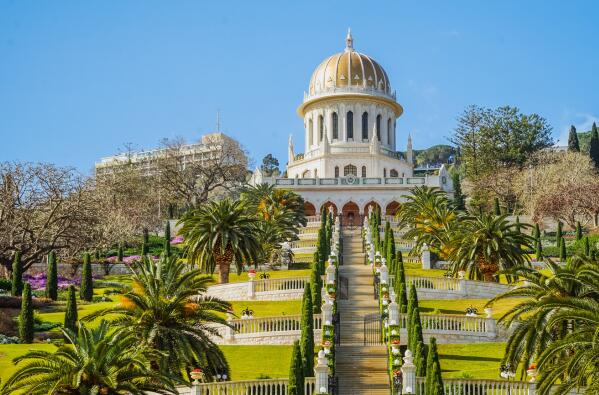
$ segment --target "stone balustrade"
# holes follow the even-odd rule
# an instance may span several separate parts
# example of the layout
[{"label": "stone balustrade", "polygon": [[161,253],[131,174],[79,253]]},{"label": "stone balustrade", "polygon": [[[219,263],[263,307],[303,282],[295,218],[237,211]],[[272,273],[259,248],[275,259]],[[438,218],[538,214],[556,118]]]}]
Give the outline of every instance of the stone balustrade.
[{"label": "stone balustrade", "polygon": [[[286,378],[278,379],[264,379],[256,380],[234,381],[217,382],[193,384],[191,388],[187,387],[183,387],[179,389],[179,395],[283,395],[288,393],[289,380]],[[313,395],[317,394],[315,387],[315,377],[306,377],[304,384],[304,395]]]},{"label": "stone balustrade", "polygon": [[[534,383],[519,381],[496,380],[488,379],[449,379],[445,378],[443,381],[446,395],[478,395],[482,394],[491,395],[528,395],[535,393],[530,391],[532,388],[534,392]],[[425,377],[416,377],[416,390],[413,394],[425,395]]]},{"label": "stone balustrade", "polygon": [[302,298],[305,286],[310,281],[308,276],[297,277],[266,279],[210,286],[207,291],[207,296],[216,297],[224,300],[231,301],[262,300],[298,300]]},{"label": "stone balustrade", "polygon": [[[468,298],[485,299],[489,299],[506,292],[510,289],[510,285],[496,283],[470,280],[456,278],[436,277],[414,276],[406,276],[406,285],[409,286],[414,283],[418,292],[418,297],[422,300]],[[394,283],[394,276],[390,276],[389,282]]]},{"label": "stone balustrade", "polygon": [[[421,313],[420,316],[424,341],[427,342],[431,337],[435,337],[439,344],[460,343],[474,343],[503,341],[505,337],[497,332],[497,324],[495,319],[490,317],[484,317],[460,315],[432,314],[425,314]],[[408,336],[407,327],[407,314],[400,314],[399,321],[400,331],[401,337]]]}]

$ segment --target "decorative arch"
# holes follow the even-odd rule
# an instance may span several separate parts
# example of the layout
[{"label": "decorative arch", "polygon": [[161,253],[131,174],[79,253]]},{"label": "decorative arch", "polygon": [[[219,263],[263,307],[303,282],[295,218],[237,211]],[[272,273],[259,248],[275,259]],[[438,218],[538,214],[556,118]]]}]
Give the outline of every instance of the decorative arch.
[{"label": "decorative arch", "polygon": [[311,202],[305,201],[304,204],[304,212],[306,216],[315,216],[317,212],[315,207]]},{"label": "decorative arch", "polygon": [[362,222],[362,217],[361,219],[359,207],[356,203],[352,201],[348,201],[342,208],[342,212],[341,221],[344,226],[361,226]]},{"label": "decorative arch", "polygon": [[371,200],[364,205],[364,210],[363,210],[365,218],[366,217],[368,217],[369,212],[375,208],[381,209],[381,204],[374,200]]},{"label": "decorative arch", "polygon": [[349,164],[345,166],[344,167],[344,177],[351,175],[356,176],[357,176],[357,168],[355,165]]},{"label": "decorative arch", "polygon": [[330,207],[331,209],[332,207],[334,216],[337,216],[338,212],[337,206],[332,202],[330,201],[326,201],[326,202],[322,204],[320,211],[321,213],[323,209],[328,215],[329,209]]},{"label": "decorative arch", "polygon": [[310,170],[305,170],[302,174],[302,178],[310,178]]},{"label": "decorative arch", "polygon": [[394,216],[401,205],[400,203],[396,201],[391,201],[393,202],[388,203],[385,210],[385,215],[390,216]]},{"label": "decorative arch", "polygon": [[398,177],[398,173],[397,170],[393,169],[391,169],[389,173],[390,177],[396,177],[394,178]]}]

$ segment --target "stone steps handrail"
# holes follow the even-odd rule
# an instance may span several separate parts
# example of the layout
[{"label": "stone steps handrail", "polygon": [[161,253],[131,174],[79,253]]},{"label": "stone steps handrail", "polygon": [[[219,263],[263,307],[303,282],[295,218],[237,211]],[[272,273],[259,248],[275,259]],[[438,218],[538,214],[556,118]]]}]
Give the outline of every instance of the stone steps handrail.
[{"label": "stone steps handrail", "polygon": [[[533,395],[537,394],[536,387],[536,383],[532,382],[485,379],[470,379],[444,378],[443,382],[445,390],[445,395]],[[416,391],[412,392],[417,395],[425,395],[425,377],[416,377]],[[567,395],[582,395],[584,391],[571,390]],[[557,388],[555,387],[550,391],[552,392]]]},{"label": "stone steps handrail", "polygon": [[[424,314],[420,313],[420,318],[423,330],[434,331],[451,331],[462,332],[495,334],[495,320],[491,318],[460,315],[438,314]],[[407,323],[408,319],[407,314],[400,314],[399,324],[401,329],[407,328]]]},{"label": "stone steps handrail", "polygon": [[438,277],[434,277],[414,276],[406,275],[406,285],[410,285],[413,282],[416,288],[429,289],[442,290],[455,291],[459,289],[459,280],[455,278]]},{"label": "stone steps handrail", "polygon": [[295,290],[304,289],[306,284],[311,279],[307,276],[300,277],[295,277],[281,278],[267,279],[255,280],[255,293],[264,292],[280,291]]},{"label": "stone steps handrail", "polygon": [[[243,334],[269,332],[293,331],[297,331],[301,330],[301,322],[302,316],[298,314],[299,315],[289,315],[262,317],[258,317],[246,319],[239,319],[229,320],[228,322],[232,327],[235,334]],[[313,318],[314,330],[322,329],[322,318],[321,314],[314,314]]]},{"label": "stone steps handrail", "polygon": [[[188,394],[211,395],[282,395],[288,394],[289,379],[285,378],[271,379],[251,380],[202,383],[195,387],[200,390],[192,393],[192,389],[186,389],[188,392],[180,392],[181,395]],[[306,377],[304,385],[304,395],[314,395],[318,392],[315,389],[315,377]]]}]

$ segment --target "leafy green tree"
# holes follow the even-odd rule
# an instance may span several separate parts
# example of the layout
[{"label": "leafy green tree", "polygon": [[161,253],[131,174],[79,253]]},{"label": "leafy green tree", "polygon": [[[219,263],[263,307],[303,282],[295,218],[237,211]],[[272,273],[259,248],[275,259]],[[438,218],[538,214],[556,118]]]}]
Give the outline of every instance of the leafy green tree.
[{"label": "leafy green tree", "polygon": [[[394,233],[392,229],[390,227],[388,239],[386,247],[386,257],[388,264],[393,266],[393,270],[392,274],[395,274],[396,252]],[[389,222],[386,223],[389,224]]]},{"label": "leafy green tree", "polygon": [[171,237],[170,222],[171,221],[167,220],[165,225],[164,234],[164,243],[163,252],[168,256],[172,255],[171,254],[171,247],[170,243]]},{"label": "leafy green tree", "polygon": [[100,394],[123,395],[127,394],[140,395],[149,392],[165,394],[178,394],[174,379],[151,368],[150,362],[161,359],[163,355],[141,346],[132,333],[120,330],[112,330],[112,325],[103,320],[97,328],[89,329],[82,324],[77,334],[69,329],[63,331],[67,341],[53,352],[39,350],[31,351],[13,360],[18,369],[4,384],[0,390],[0,394],[7,395],[19,392],[34,395],[59,394]]},{"label": "leafy green tree", "polygon": [[561,262],[565,262],[567,257],[566,250],[566,246],[564,238],[562,237],[560,244],[560,260]]},{"label": "leafy green tree", "polygon": [[560,244],[563,238],[563,231],[562,229],[563,225],[561,221],[558,221],[557,223],[556,238],[556,247],[560,248]]},{"label": "leafy green tree", "polygon": [[279,174],[280,172],[279,167],[279,163],[278,159],[274,157],[270,152],[262,160],[262,164],[260,168],[264,175],[268,177]]},{"label": "leafy green tree", "polygon": [[309,284],[306,284],[304,291],[302,308],[301,331],[301,338],[300,345],[302,357],[302,362],[304,374],[305,377],[311,377],[314,373],[314,336],[313,317],[314,311],[312,303],[312,293]]},{"label": "leafy green tree", "polygon": [[465,197],[463,194],[461,187],[460,175],[457,171],[452,174],[452,181],[454,189],[454,193],[453,204],[456,210],[465,210]]},{"label": "leafy green tree", "polygon": [[302,364],[302,357],[300,345],[300,341],[295,341],[293,347],[291,364],[290,365],[289,379],[288,390],[288,395],[304,395],[304,372]]},{"label": "leafy green tree", "polygon": [[71,332],[75,332],[77,329],[78,313],[77,308],[76,289],[74,285],[69,285],[68,290],[67,303],[66,308],[63,327]]},{"label": "leafy green tree", "polygon": [[21,296],[23,289],[23,281],[22,277],[23,275],[23,268],[21,260],[21,255],[20,251],[16,251],[14,254],[13,260],[11,280],[12,284],[11,295],[14,296]]},{"label": "leafy green tree", "polygon": [[214,324],[227,325],[225,313],[231,310],[231,303],[206,295],[208,285],[213,281],[211,276],[202,275],[201,270],[183,264],[174,256],[168,257],[163,254],[157,262],[144,256],[141,261],[134,264],[132,275],[133,287],[124,294],[120,305],[93,313],[84,318],[87,322],[101,316],[110,316],[112,324],[134,334],[139,344],[162,353],[162,357],[156,363],[161,370],[180,379],[185,379],[186,371],[193,367],[201,367],[208,377],[212,377],[219,373],[228,373],[229,369],[224,354],[211,338],[214,333]]},{"label": "leafy green tree", "polygon": [[502,214],[500,205],[499,198],[495,197],[494,202],[494,212],[496,216],[498,216]]},{"label": "leafy green tree", "polygon": [[580,152],[580,148],[578,136],[576,129],[574,125],[571,125],[568,141],[568,151],[575,152]]},{"label": "leafy green tree", "polygon": [[56,301],[58,297],[58,277],[57,268],[56,255],[54,251],[52,251],[48,254],[47,261],[46,289],[45,290],[46,297]]},{"label": "leafy green tree", "polygon": [[577,221],[576,224],[576,232],[575,230],[576,239],[577,241],[582,239],[583,235],[582,229],[581,225],[579,221]]},{"label": "leafy green tree", "polygon": [[591,131],[591,136],[589,146],[589,154],[595,165],[595,167],[599,169],[599,133],[595,122],[594,121]]},{"label": "leafy green tree", "polygon": [[[516,230],[516,225],[508,220],[506,215],[499,216],[483,214],[482,216],[467,216],[462,219],[459,227],[453,232],[449,243],[451,252],[449,256],[454,274],[460,271],[466,271],[470,279],[482,279],[486,281],[497,281],[496,275],[498,271],[528,264],[529,257],[526,251],[533,248],[534,239],[525,233]],[[522,223],[521,227],[528,226]]]},{"label": "leafy green tree", "polygon": [[186,253],[190,263],[197,264],[201,269],[212,272],[218,265],[221,283],[229,283],[230,266],[235,263],[238,272],[241,272],[243,263],[253,263],[260,251],[260,246],[256,237],[255,232],[258,221],[255,216],[249,213],[245,204],[240,201],[233,201],[229,199],[209,201],[198,208],[187,213],[180,221],[182,225],[180,233],[185,239],[187,247]]},{"label": "leafy green tree", "polygon": [[21,310],[19,318],[19,337],[22,343],[32,343],[34,336],[34,313],[33,308],[31,287],[29,282],[25,282],[21,300]]},{"label": "leafy green tree", "polygon": [[426,377],[426,348],[423,342],[419,341],[416,347],[414,354],[414,363],[416,366],[416,377]]},{"label": "leafy green tree", "polygon": [[435,337],[431,337],[428,348],[427,364],[426,371],[427,374],[425,384],[426,391],[424,392],[427,394],[444,395],[444,388],[441,374],[441,370],[438,353],[436,341]]},{"label": "leafy green tree", "polygon": [[86,301],[91,302],[93,298],[93,279],[92,274],[91,259],[89,253],[85,253],[83,259],[83,268],[81,280],[80,299]]}]

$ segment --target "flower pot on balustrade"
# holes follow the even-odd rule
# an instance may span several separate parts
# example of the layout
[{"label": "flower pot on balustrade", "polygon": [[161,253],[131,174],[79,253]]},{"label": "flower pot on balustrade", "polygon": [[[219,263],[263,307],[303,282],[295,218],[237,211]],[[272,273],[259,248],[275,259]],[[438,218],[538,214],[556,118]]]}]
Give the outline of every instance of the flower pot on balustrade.
[{"label": "flower pot on balustrade", "polygon": [[532,383],[536,381],[536,378],[538,374],[537,368],[536,364],[532,364],[528,367],[527,371],[527,375],[531,378],[530,379],[529,381]]}]

